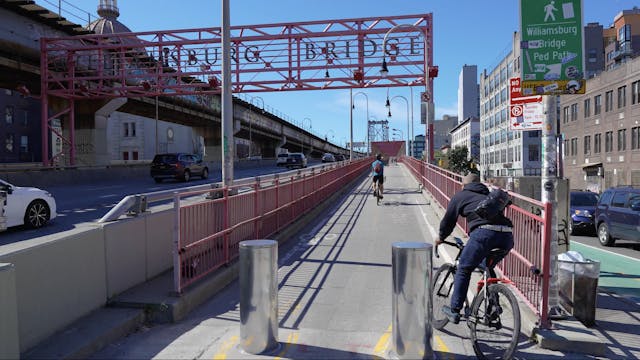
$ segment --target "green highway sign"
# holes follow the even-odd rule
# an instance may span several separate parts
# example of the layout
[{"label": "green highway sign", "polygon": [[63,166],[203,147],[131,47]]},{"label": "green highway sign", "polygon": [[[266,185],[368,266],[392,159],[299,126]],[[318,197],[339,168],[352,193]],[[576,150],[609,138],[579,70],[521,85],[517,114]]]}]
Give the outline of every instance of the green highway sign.
[{"label": "green highway sign", "polygon": [[520,6],[521,32],[521,91],[523,96],[540,95],[582,94],[585,90],[583,42],[582,9],[582,0],[521,0]]}]

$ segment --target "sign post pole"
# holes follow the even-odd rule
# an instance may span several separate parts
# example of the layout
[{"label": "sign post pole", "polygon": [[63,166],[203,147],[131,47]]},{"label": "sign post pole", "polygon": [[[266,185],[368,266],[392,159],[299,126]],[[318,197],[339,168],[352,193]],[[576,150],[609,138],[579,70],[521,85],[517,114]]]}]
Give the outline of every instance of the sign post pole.
[{"label": "sign post pole", "polygon": [[549,271],[551,276],[548,295],[548,319],[562,319],[567,315],[559,305],[557,266],[557,207],[556,193],[557,177],[561,172],[557,155],[556,140],[557,96],[564,94],[585,94],[583,41],[582,10],[582,0],[566,0],[562,2],[531,0],[521,0],[520,5],[521,33],[521,63],[522,79],[521,88],[523,96],[543,95],[544,122],[543,120],[541,151],[542,155],[541,192],[541,202],[551,205],[544,208],[552,214],[544,214],[545,220],[550,221],[551,235],[548,240],[550,249],[549,262]]}]

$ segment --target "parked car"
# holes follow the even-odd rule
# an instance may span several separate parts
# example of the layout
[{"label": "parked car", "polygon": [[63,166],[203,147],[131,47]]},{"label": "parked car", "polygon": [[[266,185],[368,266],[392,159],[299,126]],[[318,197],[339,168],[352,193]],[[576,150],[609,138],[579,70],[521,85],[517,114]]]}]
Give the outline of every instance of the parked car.
[{"label": "parked car", "polygon": [[56,202],[52,195],[47,191],[32,187],[24,187],[16,186],[0,179],[0,191],[6,192],[6,202],[4,206],[4,215],[6,219],[6,227],[10,227],[24,225],[30,228],[39,228],[45,225],[57,216],[56,209]]},{"label": "parked car", "polygon": [[296,167],[305,168],[307,167],[307,160],[306,156],[302,153],[290,153],[288,157],[287,158],[287,162],[286,164],[287,168],[292,168]]},{"label": "parked car", "polygon": [[640,241],[640,187],[617,187],[608,189],[601,195],[596,208],[596,222],[598,239],[601,245],[606,246],[612,246],[617,239]]},{"label": "parked car", "polygon": [[277,155],[276,164],[278,166],[285,166],[287,162],[288,153],[281,153]]},{"label": "parked car", "polygon": [[150,174],[153,179],[158,183],[165,179],[175,179],[187,182],[194,176],[198,176],[205,180],[208,176],[209,172],[208,168],[199,155],[183,153],[169,153],[165,154],[157,154],[154,158],[151,164]]},{"label": "parked car", "polygon": [[570,220],[568,226],[569,233],[572,235],[582,232],[592,234],[596,234],[595,219],[595,211],[599,197],[596,193],[588,191],[572,190],[570,193]]},{"label": "parked car", "polygon": [[336,161],[344,161],[346,159],[345,155],[341,154],[337,154],[333,157],[335,157]]},{"label": "parked car", "polygon": [[331,162],[335,162],[336,160],[333,154],[329,153],[325,153],[322,157],[322,160],[321,158],[322,163]]}]

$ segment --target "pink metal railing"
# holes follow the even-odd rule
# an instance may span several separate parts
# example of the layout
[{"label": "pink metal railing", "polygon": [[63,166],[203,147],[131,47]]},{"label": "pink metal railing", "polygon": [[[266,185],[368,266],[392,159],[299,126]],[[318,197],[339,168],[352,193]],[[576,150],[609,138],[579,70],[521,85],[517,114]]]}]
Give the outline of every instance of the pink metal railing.
[{"label": "pink metal railing", "polygon": [[239,243],[245,240],[266,238],[281,230],[328,198],[343,187],[369,170],[370,159],[362,159],[340,167],[336,167],[323,171],[312,170],[310,174],[302,174],[286,177],[276,177],[274,181],[262,182],[257,181],[248,188],[246,184],[210,190],[204,190],[178,194],[174,197],[175,225],[177,230],[174,234],[174,290],[179,294],[187,286],[237,258],[239,253]]},{"label": "pink metal railing", "polygon": [[[544,327],[549,326],[548,317],[548,292],[550,280],[549,275],[549,265],[551,230],[551,205],[510,192],[514,203],[505,210],[505,215],[511,219],[514,224],[514,235],[515,243],[514,248],[506,258],[501,262],[499,269],[506,278],[510,279],[526,303],[540,318],[540,324]],[[407,165],[412,174],[442,207],[446,208],[453,194],[462,189],[462,176],[413,158],[404,157],[400,160]],[[538,216],[524,209],[532,206],[544,209],[543,216]],[[468,229],[466,221],[459,219],[458,225],[466,234]]]}]

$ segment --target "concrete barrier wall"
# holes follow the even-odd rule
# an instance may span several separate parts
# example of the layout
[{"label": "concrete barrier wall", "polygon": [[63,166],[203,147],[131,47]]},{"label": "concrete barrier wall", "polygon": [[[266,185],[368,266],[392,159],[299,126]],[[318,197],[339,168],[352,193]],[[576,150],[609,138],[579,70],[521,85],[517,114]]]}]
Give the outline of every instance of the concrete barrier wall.
[{"label": "concrete barrier wall", "polygon": [[92,229],[61,238],[45,242],[14,251],[0,256],[0,262],[12,263],[15,267],[15,297],[18,305],[19,345],[22,353],[84,315],[104,305],[106,301],[106,280],[104,238],[102,229]]},{"label": "concrete barrier wall", "polygon": [[0,266],[0,345],[0,358],[14,358],[15,350],[23,353],[85,315],[106,305],[109,299],[172,268],[173,228],[173,212],[169,209],[123,220],[30,246],[19,247],[15,250],[0,254]]},{"label": "concrete barrier wall", "polygon": [[17,310],[16,290],[15,281],[15,270],[13,264],[0,263],[0,359],[16,359],[20,356]]}]

